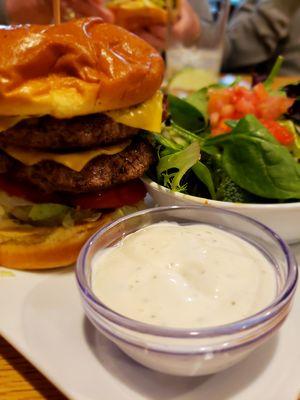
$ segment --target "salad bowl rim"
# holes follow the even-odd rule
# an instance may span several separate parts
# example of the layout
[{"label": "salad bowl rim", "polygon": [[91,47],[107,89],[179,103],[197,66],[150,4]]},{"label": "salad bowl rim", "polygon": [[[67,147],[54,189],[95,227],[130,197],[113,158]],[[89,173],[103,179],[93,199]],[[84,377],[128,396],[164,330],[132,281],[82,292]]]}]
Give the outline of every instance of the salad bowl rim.
[{"label": "salad bowl rim", "polygon": [[172,191],[172,190],[161,185],[154,181],[150,178],[145,175],[142,179],[143,183],[147,186],[149,186],[156,190],[163,192],[168,195],[195,202],[195,203],[215,206],[216,207],[228,208],[237,207],[240,209],[250,209],[248,208],[257,209],[259,208],[264,209],[275,209],[279,207],[281,209],[300,209],[300,201],[287,203],[239,203],[229,202],[218,200],[214,200],[203,197],[194,196],[176,191]]}]

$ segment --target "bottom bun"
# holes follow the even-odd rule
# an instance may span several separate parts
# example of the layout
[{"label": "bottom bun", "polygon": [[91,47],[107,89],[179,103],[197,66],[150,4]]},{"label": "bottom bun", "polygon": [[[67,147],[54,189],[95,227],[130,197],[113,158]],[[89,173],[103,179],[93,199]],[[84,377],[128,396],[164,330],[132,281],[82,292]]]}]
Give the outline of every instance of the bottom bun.
[{"label": "bottom bun", "polygon": [[94,222],[89,222],[67,228],[61,227],[35,227],[27,225],[20,225],[8,219],[0,225],[0,265],[11,268],[32,270],[39,269],[57,268],[70,265],[75,262],[82,246],[93,233],[116,217],[116,212],[107,214],[103,214],[100,219]]}]

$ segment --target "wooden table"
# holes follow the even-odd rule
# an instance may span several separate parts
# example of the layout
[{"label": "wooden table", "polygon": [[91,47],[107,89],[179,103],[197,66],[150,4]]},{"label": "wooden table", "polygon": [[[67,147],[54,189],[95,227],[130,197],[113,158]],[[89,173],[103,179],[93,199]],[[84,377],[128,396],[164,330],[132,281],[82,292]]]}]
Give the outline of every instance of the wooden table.
[{"label": "wooden table", "polygon": [[66,397],[64,396],[45,378],[11,346],[2,338],[0,336],[0,400],[66,400]]},{"label": "wooden table", "polygon": [[[4,340],[0,337],[0,400],[39,400],[43,399],[50,400],[66,400],[66,398],[29,363],[15,350]],[[275,86],[280,87],[290,83],[296,82],[300,80],[300,77],[281,77],[276,79]],[[242,78],[249,79],[247,77]]]}]

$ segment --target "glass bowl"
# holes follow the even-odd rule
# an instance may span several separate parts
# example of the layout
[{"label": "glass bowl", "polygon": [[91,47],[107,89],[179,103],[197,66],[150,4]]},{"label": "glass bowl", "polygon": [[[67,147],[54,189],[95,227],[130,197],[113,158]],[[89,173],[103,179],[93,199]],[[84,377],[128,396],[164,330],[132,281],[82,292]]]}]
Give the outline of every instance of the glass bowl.
[{"label": "glass bowl", "polygon": [[[217,372],[233,365],[242,359],[272,336],[282,324],[289,313],[297,281],[297,266],[294,258],[285,242],[275,233],[268,228],[252,219],[229,211],[203,206],[173,206],[149,209],[126,216],[106,226],[93,235],[82,249],[77,262],[76,275],[85,313],[97,330],[113,342],[128,355],[143,365],[158,371],[174,375],[187,376],[205,375]],[[277,280],[277,293],[273,302],[267,307],[256,314],[230,324],[198,329],[187,329],[162,327],[141,322],[123,316],[103,304],[91,291],[91,261],[96,252],[113,246],[127,235],[151,224],[162,221],[175,222],[180,224],[203,223],[212,225],[243,238],[260,250],[268,259],[274,268]]]}]

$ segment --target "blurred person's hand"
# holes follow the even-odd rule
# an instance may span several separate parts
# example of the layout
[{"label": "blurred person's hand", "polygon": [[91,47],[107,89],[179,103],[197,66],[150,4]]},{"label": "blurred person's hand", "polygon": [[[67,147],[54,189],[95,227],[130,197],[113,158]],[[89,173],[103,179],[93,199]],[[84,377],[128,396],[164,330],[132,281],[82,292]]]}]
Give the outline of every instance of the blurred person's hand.
[{"label": "blurred person's hand", "polygon": [[150,44],[155,48],[160,51],[164,50],[166,47],[167,29],[165,26],[161,25],[153,25],[155,26],[150,26],[149,28],[138,31],[133,32],[146,41]]},{"label": "blurred person's hand", "polygon": [[114,18],[112,12],[106,8],[104,4],[105,0],[62,0],[62,14],[67,20],[69,12],[69,19],[74,18],[92,16],[102,17],[104,21],[113,23]]},{"label": "blurred person's hand", "polygon": [[174,24],[172,30],[172,37],[183,43],[188,45],[192,43],[200,36],[201,30],[200,20],[199,17],[190,4],[188,0],[181,0],[180,4],[179,14],[179,18]]},{"label": "blurred person's hand", "polygon": [[[200,35],[201,31],[201,27],[199,17],[193,9],[188,0],[181,0],[180,5],[178,18],[174,21],[171,32],[172,38],[186,45],[192,44]],[[167,27],[160,25],[152,26],[148,28],[141,31],[134,32],[152,45],[152,46],[161,51],[165,49],[166,45],[167,31]]]},{"label": "blurred person's hand", "polygon": [[[22,23],[47,24],[53,22],[53,17],[52,0],[5,0],[6,12],[10,23]],[[111,12],[104,7],[104,0],[62,0],[62,19],[68,19],[89,16],[96,16],[101,17],[108,22],[113,22],[113,16]]]}]

